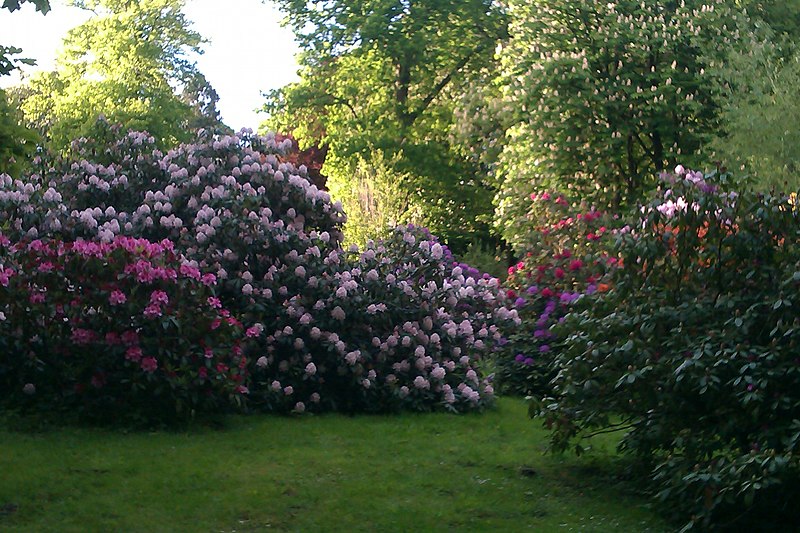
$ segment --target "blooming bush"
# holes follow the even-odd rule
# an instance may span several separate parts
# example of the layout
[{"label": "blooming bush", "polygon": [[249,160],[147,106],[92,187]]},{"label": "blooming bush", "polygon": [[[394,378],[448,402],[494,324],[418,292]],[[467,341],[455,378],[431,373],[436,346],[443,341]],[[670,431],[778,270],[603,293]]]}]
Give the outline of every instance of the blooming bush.
[{"label": "blooming bush", "polygon": [[341,249],[343,214],[341,207],[305,178],[306,169],[285,163],[287,143],[243,132],[237,136],[206,138],[163,154],[154,148],[153,139],[137,131],[123,134],[108,125],[108,139],[77,141],[69,158],[39,161],[40,171],[22,180],[0,177],[0,223],[13,239],[85,239],[102,243],[114,242],[120,235],[172,243],[186,265],[216,277],[215,294],[222,304],[243,322],[248,343],[243,349],[254,377],[249,388],[253,405],[273,411],[332,409],[377,411],[406,407],[416,409],[446,408],[460,410],[482,407],[491,396],[492,387],[480,377],[477,363],[498,333],[496,321],[513,321],[516,313],[498,309],[498,282],[490,278],[470,278],[461,269],[445,268],[453,261],[448,251],[424,230],[412,227],[402,228],[385,243],[372,243],[362,252]]},{"label": "blooming bush", "polygon": [[564,337],[555,333],[554,328],[570,310],[573,304],[583,296],[609,290],[608,275],[618,262],[609,252],[613,246],[611,238],[619,224],[617,218],[590,208],[572,205],[564,196],[544,192],[531,194],[531,212],[537,220],[551,221],[530,230],[527,237],[528,251],[520,262],[508,268],[508,277],[505,283],[507,301],[518,313],[523,322],[510,336],[496,358],[497,385],[503,393],[526,395],[531,394],[540,395],[547,391],[549,382],[558,370],[553,364],[554,357],[562,348]]},{"label": "blooming bush", "polygon": [[223,409],[232,401],[239,404],[246,391],[246,363],[241,344],[243,337],[240,323],[213,296],[214,275],[202,275],[198,269],[181,261],[169,241],[154,243],[141,239],[119,237],[108,243],[47,241],[38,240],[13,242],[0,233],[0,386],[4,391],[2,405],[22,407],[36,406],[61,412],[76,412],[85,418],[101,417],[165,420]]},{"label": "blooming bush", "polygon": [[[618,248],[624,264],[613,273],[614,290],[578,302],[562,327],[567,342],[553,363],[561,369],[554,382],[554,395],[532,404],[532,412],[543,417],[552,434],[552,444],[557,450],[597,431],[626,430],[621,449],[645,461],[660,497],[674,517],[677,511],[692,526],[708,528],[725,516],[739,517],[733,526],[745,530],[756,509],[761,520],[791,513],[800,492],[800,428],[798,424],[800,365],[798,351],[800,307],[796,298],[800,284],[800,219],[786,197],[733,192],[729,175],[701,174],[678,167],[673,175],[664,176],[659,196],[643,209],[633,231],[618,235]],[[756,529],[768,528],[762,520]]]},{"label": "blooming bush", "polygon": [[363,253],[354,248],[347,253],[331,252],[326,258],[329,268],[321,276],[304,280],[303,287],[286,302],[286,311],[269,331],[263,331],[267,352],[257,360],[255,374],[265,404],[271,409],[303,411],[330,408],[351,411],[381,411],[402,409],[426,410],[438,407],[456,411],[480,408],[493,398],[493,386],[479,375],[481,358],[501,335],[496,323],[513,322],[517,314],[498,305],[498,280],[489,276],[471,277],[461,266],[452,266],[452,255],[426,230],[410,226],[397,228],[386,242],[368,243]]}]

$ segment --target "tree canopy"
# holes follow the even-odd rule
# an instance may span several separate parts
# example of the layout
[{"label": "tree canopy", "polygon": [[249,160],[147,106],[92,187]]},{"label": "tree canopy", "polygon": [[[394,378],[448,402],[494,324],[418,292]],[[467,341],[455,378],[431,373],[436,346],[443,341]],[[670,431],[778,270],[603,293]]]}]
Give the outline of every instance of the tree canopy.
[{"label": "tree canopy", "polygon": [[215,105],[217,97],[195,65],[191,55],[201,53],[202,37],[190,27],[190,22],[182,11],[184,4],[183,0],[144,0],[137,2],[122,0],[73,0],[72,5],[94,11],[96,15],[67,34],[54,71],[37,75],[30,80],[21,104],[27,120],[47,137],[52,147],[57,149],[65,147],[71,139],[89,134],[99,115],[130,128],[148,131],[163,145],[188,139],[191,135],[190,127],[196,125],[221,126]]},{"label": "tree canopy", "polygon": [[497,3],[489,0],[381,1],[309,1],[281,0],[277,2],[283,9],[304,50],[301,60],[301,81],[269,94],[265,108],[270,114],[267,126],[295,135],[305,145],[326,145],[329,149],[324,172],[330,176],[329,186],[333,195],[343,200],[350,217],[348,231],[363,240],[380,220],[395,223],[410,221],[426,224],[452,243],[489,238],[492,193],[479,170],[454,144],[452,133],[458,99],[487,68],[494,68],[494,49],[506,36],[506,15]]}]

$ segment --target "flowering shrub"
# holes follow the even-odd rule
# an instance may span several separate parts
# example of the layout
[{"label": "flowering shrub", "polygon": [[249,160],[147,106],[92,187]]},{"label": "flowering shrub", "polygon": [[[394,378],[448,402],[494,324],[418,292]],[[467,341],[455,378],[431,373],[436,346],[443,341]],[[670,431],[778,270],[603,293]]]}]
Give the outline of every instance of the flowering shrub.
[{"label": "flowering shrub", "polygon": [[273,136],[257,137],[245,131],[236,136],[206,138],[161,154],[146,134],[132,132],[122,135],[109,125],[108,140],[75,142],[72,156],[54,161],[39,160],[40,171],[22,180],[0,177],[0,225],[15,239],[83,239],[111,243],[121,235],[171,243],[187,265],[215,278],[215,297],[243,322],[248,343],[243,349],[253,374],[249,395],[255,406],[278,411],[328,409],[379,411],[398,408],[429,409],[437,407],[460,410],[483,407],[493,390],[480,376],[477,363],[498,333],[496,321],[513,321],[517,312],[498,310],[497,280],[465,276],[462,269],[444,268],[454,261],[448,251],[423,229],[403,227],[385,243],[372,243],[361,253],[341,249],[341,226],[346,220],[340,206],[305,178],[306,169],[282,162],[289,141],[277,142]]},{"label": "flowering shrub", "polygon": [[63,412],[75,410],[85,417],[133,417],[147,420],[176,418],[221,409],[231,400],[238,403],[246,391],[246,360],[241,352],[242,325],[221,306],[211,291],[216,276],[202,276],[200,270],[179,260],[170,241],[154,243],[141,239],[118,237],[109,243],[44,241],[40,240],[13,242],[0,233],[0,385],[5,392],[1,403],[13,406],[37,406]]},{"label": "flowering shrub", "polygon": [[571,205],[563,196],[545,192],[532,194],[530,212],[535,214],[537,219],[551,221],[528,232],[528,251],[520,262],[509,268],[505,287],[508,301],[518,312],[523,324],[511,335],[496,359],[497,383],[502,392],[513,394],[543,394],[558,369],[552,365],[555,354],[562,348],[564,338],[554,333],[554,328],[569,311],[574,303],[583,296],[609,290],[608,273],[618,262],[608,251],[613,247],[610,238],[616,231],[618,219],[594,209]]},{"label": "flowering shrub", "polygon": [[[724,517],[737,516],[734,528],[748,529],[747,519],[760,509],[759,517],[791,513],[800,488],[800,433],[796,414],[800,408],[799,305],[796,297],[800,286],[800,220],[786,197],[732,192],[729,175],[692,173],[678,166],[674,175],[665,176],[659,196],[642,210],[634,231],[617,236],[623,265],[613,273],[614,290],[578,302],[562,327],[567,341],[554,362],[561,370],[554,381],[554,395],[532,405],[532,412],[541,415],[552,432],[552,445],[563,450],[576,439],[611,429],[625,430],[621,448],[645,461],[662,501],[695,527],[708,528]],[[755,529],[768,527],[760,521]]]},{"label": "flowering shrub", "polygon": [[329,408],[351,411],[383,411],[404,408],[426,410],[438,407],[456,411],[480,408],[493,398],[493,386],[479,375],[481,358],[501,335],[495,322],[513,321],[517,314],[498,305],[498,280],[488,276],[472,277],[460,266],[451,267],[452,255],[426,230],[410,226],[397,228],[386,242],[368,243],[364,251],[331,252],[326,259],[330,268],[319,277],[306,278],[300,290],[286,302],[286,311],[274,325],[274,330],[253,332],[266,337],[266,353],[257,360],[255,374],[264,401],[270,409],[302,411]]}]

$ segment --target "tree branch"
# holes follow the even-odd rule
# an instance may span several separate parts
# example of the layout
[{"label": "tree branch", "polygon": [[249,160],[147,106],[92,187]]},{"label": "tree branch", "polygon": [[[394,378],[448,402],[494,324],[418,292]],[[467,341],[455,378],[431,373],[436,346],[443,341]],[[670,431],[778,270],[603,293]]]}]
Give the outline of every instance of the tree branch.
[{"label": "tree branch", "polygon": [[472,58],[486,48],[487,42],[482,42],[474,48],[459,61],[449,73],[436,84],[422,102],[420,106],[412,112],[408,114],[409,120],[411,125],[416,120],[451,81],[454,75],[466,66]]}]

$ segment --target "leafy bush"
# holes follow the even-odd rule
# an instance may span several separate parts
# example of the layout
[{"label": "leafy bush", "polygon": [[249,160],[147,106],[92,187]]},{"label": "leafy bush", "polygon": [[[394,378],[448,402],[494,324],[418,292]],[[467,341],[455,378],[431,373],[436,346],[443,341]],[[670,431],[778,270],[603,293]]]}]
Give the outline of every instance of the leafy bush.
[{"label": "leafy bush", "polygon": [[514,319],[516,314],[497,306],[497,280],[488,276],[473,278],[459,266],[451,267],[453,257],[427,230],[409,226],[397,228],[387,241],[368,244],[361,254],[354,248],[343,257],[333,251],[328,257],[330,268],[319,277],[305,279],[292,298],[286,302],[287,310],[273,325],[275,331],[265,331],[267,350],[257,361],[256,380],[267,408],[280,410],[335,409],[350,411],[383,411],[404,408],[427,410],[438,407],[454,411],[479,408],[492,399],[493,387],[479,376],[481,357],[501,335],[495,323]]},{"label": "leafy bush", "polygon": [[555,328],[576,301],[588,295],[609,290],[608,272],[617,262],[608,252],[611,247],[610,238],[616,231],[618,219],[591,208],[573,205],[560,195],[543,192],[531,194],[530,218],[547,222],[529,229],[526,234],[527,250],[522,261],[508,268],[508,277],[504,285],[508,302],[517,310],[522,323],[509,337],[496,359],[496,376],[499,389],[504,393],[521,395],[544,394],[557,370],[552,364],[555,356],[563,347],[564,336],[556,333]]},{"label": "leafy bush", "polygon": [[800,284],[800,220],[786,197],[733,192],[728,174],[704,175],[678,168],[675,175],[665,176],[659,196],[643,209],[634,230],[617,236],[623,266],[613,275],[614,290],[579,302],[562,327],[567,341],[553,363],[560,371],[553,383],[555,394],[532,405],[532,413],[542,416],[552,431],[552,446],[559,450],[597,431],[626,430],[621,448],[648,464],[660,498],[673,514],[687,518],[689,526],[707,528],[726,519],[733,527],[746,528],[747,510],[768,510],[770,518],[790,515],[798,498],[800,427],[798,420],[800,365],[798,351],[800,304],[796,298]]},{"label": "leafy bush", "polygon": [[49,238],[111,242],[120,235],[172,242],[187,265],[216,275],[215,296],[243,322],[250,341],[244,349],[254,378],[249,387],[254,406],[279,411],[327,409],[379,411],[399,408],[428,409],[439,407],[457,410],[479,408],[492,399],[492,387],[481,378],[476,363],[499,335],[496,322],[513,321],[517,314],[499,307],[498,282],[490,277],[475,279],[452,267],[453,257],[428,231],[410,226],[399,229],[384,243],[370,243],[362,254],[341,249],[341,226],[346,220],[340,206],[305,178],[305,169],[281,162],[289,143],[244,132],[237,136],[209,137],[161,154],[147,134],[120,131],[106,124],[107,136],[73,143],[73,154],[63,159],[39,161],[39,172],[24,179],[0,181],[0,225],[15,239]]},{"label": "leafy bush", "polygon": [[475,277],[480,273],[486,273],[501,280],[505,280],[510,252],[506,250],[501,246],[494,246],[487,244],[483,244],[477,241],[469,244],[464,252],[458,255],[458,259],[463,268],[470,268],[475,269]]},{"label": "leafy bush", "polygon": [[230,400],[238,404],[246,391],[246,360],[242,353],[242,331],[240,323],[221,306],[210,288],[217,282],[213,274],[202,275],[198,269],[182,262],[170,242],[152,243],[145,240],[120,237],[107,244],[78,241],[71,243],[38,240],[13,242],[0,233],[0,386],[4,389],[3,406],[36,407],[62,413],[76,413],[83,418],[166,420],[223,410]]}]

